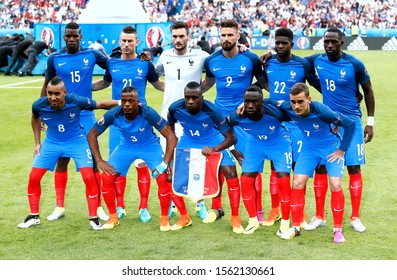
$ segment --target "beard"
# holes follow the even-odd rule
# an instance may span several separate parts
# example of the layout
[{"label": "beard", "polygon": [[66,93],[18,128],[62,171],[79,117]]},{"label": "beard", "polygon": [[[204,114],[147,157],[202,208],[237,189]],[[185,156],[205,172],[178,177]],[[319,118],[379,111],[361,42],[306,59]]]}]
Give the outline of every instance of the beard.
[{"label": "beard", "polygon": [[232,43],[226,42],[224,43],[222,43],[222,49],[225,51],[231,51],[237,44],[237,42]]}]

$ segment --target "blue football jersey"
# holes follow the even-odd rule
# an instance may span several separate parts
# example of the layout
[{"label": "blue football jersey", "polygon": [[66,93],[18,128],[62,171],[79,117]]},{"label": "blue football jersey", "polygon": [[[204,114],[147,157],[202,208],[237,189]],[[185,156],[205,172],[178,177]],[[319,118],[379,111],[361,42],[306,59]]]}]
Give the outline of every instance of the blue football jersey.
[{"label": "blue football jersey", "polygon": [[199,113],[192,115],[188,113],[185,104],[184,99],[180,99],[173,103],[169,108],[168,121],[171,124],[180,123],[183,128],[183,133],[182,137],[186,140],[193,142],[200,142],[206,145],[216,145],[222,142],[225,138],[221,133],[225,133],[231,129],[228,123],[219,110],[209,101],[203,99],[202,109]]},{"label": "blue football jersey", "polygon": [[278,110],[274,110],[274,105],[267,104],[266,100],[265,98],[265,103],[262,108],[263,114],[261,119],[257,121],[251,120],[245,116],[240,116],[235,112],[231,113],[228,118],[231,126],[239,126],[247,133],[251,135],[256,139],[262,141],[273,141],[285,136],[286,132],[281,123],[282,122],[287,119],[283,113]]},{"label": "blue football jersey", "polygon": [[58,52],[51,54],[47,62],[47,66],[46,77],[51,79],[56,76],[60,77],[65,83],[66,88],[69,93],[74,93],[81,96],[92,98],[92,80],[94,68],[96,64],[105,69],[107,58],[97,51],[92,49],[84,48],[79,52],[72,54],[67,53],[65,47]]},{"label": "blue football jersey", "polygon": [[101,133],[105,131],[110,125],[114,125],[121,133],[122,136],[120,144],[129,146],[130,147],[142,147],[159,141],[159,138],[154,131],[153,127],[160,131],[167,125],[167,122],[152,108],[144,104],[139,107],[139,113],[133,121],[128,121],[125,117],[121,106],[118,106],[111,109],[95,123],[94,128]]},{"label": "blue football jersey", "polygon": [[333,111],[325,105],[317,101],[311,101],[310,106],[310,112],[308,116],[303,117],[296,114],[292,108],[290,102],[280,101],[275,101],[270,99],[268,102],[275,104],[285,112],[291,120],[302,132],[305,143],[307,143],[314,148],[320,149],[331,146],[336,142],[340,142],[340,137],[333,133],[332,129],[332,125],[337,126],[341,126],[345,128],[345,132],[344,137],[340,145],[341,150],[346,151],[350,144],[355,127],[354,121],[348,117],[338,112]]},{"label": "blue football jersey", "polygon": [[65,106],[59,110],[51,108],[50,104],[46,96],[38,99],[32,106],[32,112],[36,117],[40,117],[43,122],[47,125],[46,138],[59,142],[69,142],[81,137],[85,137],[84,130],[80,123],[80,114],[82,110],[86,110],[93,111],[96,107],[96,101],[90,99],[85,97],[78,96],[74,94],[69,94],[65,96]]},{"label": "blue football jersey", "polygon": [[208,77],[216,79],[216,98],[214,103],[224,116],[228,116],[236,107],[243,103],[244,92],[251,84],[254,76],[258,78],[263,74],[259,57],[250,51],[240,52],[233,58],[228,58],[223,55],[222,49],[207,57],[204,63],[204,68]]},{"label": "blue football jersey", "polygon": [[136,88],[138,92],[139,99],[142,104],[146,104],[146,100],[145,98],[147,81],[152,83],[158,81],[159,77],[155,72],[154,65],[151,61],[141,61],[139,57],[132,60],[124,60],[120,58],[115,57],[108,60],[106,67],[106,71],[103,79],[108,82],[112,82],[112,99],[117,100],[121,99],[121,90],[127,86],[132,86]]},{"label": "blue football jersey", "polygon": [[356,99],[356,95],[360,90],[358,86],[366,83],[371,79],[363,63],[353,56],[342,52],[342,56],[337,62],[331,62],[326,54],[317,54],[307,57],[307,58],[314,68],[320,80],[323,98],[323,103],[330,107],[331,109],[342,113],[348,116],[362,116],[360,105]]},{"label": "blue football jersey", "polygon": [[273,55],[267,62],[267,65],[264,72],[265,78],[269,83],[269,97],[279,100],[284,100],[288,101],[290,100],[289,96],[291,87],[297,83],[300,82],[306,83],[306,79],[311,85],[318,83],[318,79],[309,61],[303,58],[293,55],[289,61],[285,62],[281,62],[277,59],[277,55]]}]

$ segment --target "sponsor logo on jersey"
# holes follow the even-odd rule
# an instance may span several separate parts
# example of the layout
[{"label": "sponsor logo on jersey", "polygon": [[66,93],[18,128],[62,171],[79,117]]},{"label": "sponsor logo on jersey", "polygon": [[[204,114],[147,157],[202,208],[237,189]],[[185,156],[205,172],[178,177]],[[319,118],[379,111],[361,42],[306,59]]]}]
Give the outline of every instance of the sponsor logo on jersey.
[{"label": "sponsor logo on jersey", "polygon": [[151,48],[157,45],[157,42],[160,42],[162,47],[164,40],[164,34],[163,30],[159,27],[158,26],[154,26],[150,28],[149,28],[146,34],[146,42],[149,48]]},{"label": "sponsor logo on jersey", "polygon": [[41,41],[43,41],[48,45],[46,46],[53,47],[54,45],[54,33],[51,28],[47,27],[43,29],[41,33]]}]

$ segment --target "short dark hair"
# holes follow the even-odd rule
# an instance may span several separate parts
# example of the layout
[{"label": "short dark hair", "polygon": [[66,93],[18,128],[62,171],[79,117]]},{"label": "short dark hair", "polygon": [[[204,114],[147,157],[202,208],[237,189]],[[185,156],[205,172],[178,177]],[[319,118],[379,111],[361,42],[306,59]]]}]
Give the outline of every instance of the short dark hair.
[{"label": "short dark hair", "polygon": [[180,21],[176,21],[171,25],[170,30],[172,33],[172,30],[176,29],[180,29],[184,28],[186,31],[188,35],[189,33],[189,27],[186,22]]},{"label": "short dark hair", "polygon": [[136,28],[130,25],[126,26],[122,29],[123,34],[124,33],[131,34],[133,34],[137,35],[137,30],[135,29]]},{"label": "short dark hair", "polygon": [[333,27],[328,29],[327,29],[325,33],[324,32],[324,37],[326,33],[329,32],[337,33],[338,35],[338,37],[341,41],[343,37],[343,32],[337,28]]},{"label": "short dark hair", "polygon": [[261,88],[255,85],[252,85],[248,87],[245,91],[246,92],[257,92],[261,95],[261,99],[263,99],[263,92]]},{"label": "short dark hair", "polygon": [[64,82],[60,77],[56,76],[52,78],[49,82],[49,84],[53,85],[51,86],[56,86],[62,84],[64,84]]},{"label": "short dark hair", "polygon": [[102,41],[98,39],[99,40],[96,40],[97,43],[102,44]]},{"label": "short dark hair", "polygon": [[121,93],[136,92],[137,94],[137,89],[135,87],[129,86],[127,86],[123,88],[121,92]]},{"label": "short dark hair", "polygon": [[200,90],[201,93],[201,85],[195,81],[192,81],[190,82],[185,86],[185,91],[186,89],[193,90],[198,90],[196,89]]},{"label": "short dark hair", "polygon": [[[65,26],[65,30],[68,29],[80,30],[80,28],[79,24],[75,22],[71,22],[69,23]],[[80,32],[82,31],[78,31]]]},{"label": "short dark hair", "polygon": [[223,28],[236,28],[234,29],[239,30],[239,26],[236,20],[234,19],[228,19],[221,21],[220,27]]},{"label": "short dark hair", "polygon": [[275,37],[276,37],[280,36],[289,38],[292,42],[293,40],[294,35],[293,32],[288,28],[280,28],[275,31]]},{"label": "short dark hair", "polygon": [[302,92],[304,92],[306,97],[308,97],[310,95],[308,86],[304,83],[299,82],[292,86],[292,88],[290,90],[290,94],[294,96],[295,96],[301,93]]}]

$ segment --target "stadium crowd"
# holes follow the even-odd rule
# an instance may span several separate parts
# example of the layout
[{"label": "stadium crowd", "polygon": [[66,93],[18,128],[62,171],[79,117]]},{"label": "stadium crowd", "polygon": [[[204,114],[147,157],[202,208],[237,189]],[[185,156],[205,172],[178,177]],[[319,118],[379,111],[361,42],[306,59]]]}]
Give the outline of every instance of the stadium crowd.
[{"label": "stadium crowd", "polygon": [[[245,27],[252,30],[261,30],[264,34],[267,29],[271,30],[278,26],[295,29],[336,27],[341,28],[351,28],[355,23],[360,29],[373,28],[397,28],[397,0],[339,0],[335,1],[325,0],[273,0],[267,1],[249,0],[159,0],[155,1],[141,0],[144,9],[150,16],[152,22],[163,22],[179,20],[187,22],[190,27],[199,26],[200,22],[210,27],[212,23],[218,24],[222,18],[234,18]],[[45,22],[49,23],[77,21],[83,9],[96,1],[80,0],[4,0],[0,5],[0,29],[32,28],[36,22]]]}]

